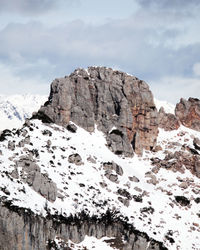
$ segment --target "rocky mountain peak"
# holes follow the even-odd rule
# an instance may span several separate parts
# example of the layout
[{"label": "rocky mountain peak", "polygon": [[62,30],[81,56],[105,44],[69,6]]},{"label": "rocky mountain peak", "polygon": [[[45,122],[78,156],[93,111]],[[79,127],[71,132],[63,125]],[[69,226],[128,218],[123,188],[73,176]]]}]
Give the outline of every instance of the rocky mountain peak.
[{"label": "rocky mountain peak", "polygon": [[59,125],[67,126],[71,121],[90,132],[94,131],[96,124],[98,129],[104,132],[106,136],[108,147],[117,154],[123,154],[130,157],[134,151],[138,154],[142,154],[143,149],[149,150],[155,147],[158,130],[158,122],[157,118],[158,114],[154,102],[153,95],[148,86],[144,81],[123,72],[104,67],[90,67],[87,69],[77,69],[71,74],[63,78],[56,79],[52,82],[49,100],[41,107],[36,116],[47,121],[53,122]]},{"label": "rocky mountain peak", "polygon": [[184,126],[188,127],[195,130],[200,131],[200,100],[196,98],[191,98],[191,97],[187,100],[181,98],[179,103],[176,105],[175,112],[176,115]]}]

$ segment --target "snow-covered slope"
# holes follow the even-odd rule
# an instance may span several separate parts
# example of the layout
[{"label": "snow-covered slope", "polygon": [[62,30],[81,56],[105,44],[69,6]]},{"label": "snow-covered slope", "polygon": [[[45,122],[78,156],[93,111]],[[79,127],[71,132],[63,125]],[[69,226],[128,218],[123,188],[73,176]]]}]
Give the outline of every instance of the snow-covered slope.
[{"label": "snow-covered slope", "polygon": [[166,101],[161,101],[155,98],[154,97],[154,101],[157,109],[159,111],[160,108],[163,107],[166,113],[170,113],[174,114],[175,109],[175,105]]},{"label": "snow-covered slope", "polygon": [[[84,211],[88,214],[100,216],[109,209],[116,212],[119,216],[127,220],[138,230],[146,233],[152,238],[163,242],[168,249],[179,249],[183,250],[200,249],[199,203],[197,199],[200,195],[199,179],[185,169],[184,173],[177,172],[163,168],[157,169],[151,164],[151,158],[163,159],[165,150],[172,153],[183,150],[182,145],[193,147],[192,141],[194,137],[200,138],[200,133],[183,127],[171,132],[159,131],[158,142],[163,150],[156,152],[145,151],[142,157],[135,156],[131,158],[120,157],[108,150],[103,133],[96,129],[92,134],[79,127],[75,134],[64,128],[56,125],[46,125],[37,120],[31,120],[29,125],[25,126],[19,131],[10,135],[5,135],[0,145],[0,156],[1,168],[0,181],[1,185],[0,196],[12,201],[13,205],[31,209],[34,213],[46,216],[47,210],[52,214],[58,213],[67,216]],[[55,201],[49,201],[43,196],[27,181],[28,175],[27,169],[28,165],[24,169],[19,163],[27,157],[38,166],[42,174],[50,179],[57,187],[57,193]],[[185,196],[190,202],[186,205],[176,202],[176,196]],[[186,179],[188,184],[185,188],[182,184]],[[115,162],[117,168],[112,167]]]},{"label": "snow-covered slope", "polygon": [[38,110],[43,103],[47,100],[47,96],[33,95],[12,95],[8,96],[4,95],[0,95],[0,131],[5,129],[9,129],[21,127],[24,122],[25,118],[30,118],[33,112]]}]

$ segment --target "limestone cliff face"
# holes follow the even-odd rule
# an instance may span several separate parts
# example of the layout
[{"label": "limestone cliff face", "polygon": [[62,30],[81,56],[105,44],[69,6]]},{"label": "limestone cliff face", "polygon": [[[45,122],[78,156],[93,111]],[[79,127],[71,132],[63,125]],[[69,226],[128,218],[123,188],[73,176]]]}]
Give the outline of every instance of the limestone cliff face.
[{"label": "limestone cliff face", "polygon": [[[29,250],[36,250],[40,249],[47,250],[54,250],[54,242],[55,238],[60,238],[63,242],[67,242],[69,239],[75,243],[83,241],[86,235],[95,237],[99,239],[105,236],[110,237],[116,237],[118,242],[121,242],[120,247],[121,250],[153,250],[166,249],[163,244],[148,237],[145,233],[141,233],[125,222],[120,221],[120,219],[115,220],[109,212],[100,219],[94,218],[90,218],[83,214],[78,217],[72,217],[54,216],[48,215],[46,219],[38,215],[34,215],[32,212],[25,209],[16,207],[9,204],[5,204],[1,202],[0,213],[0,230],[1,228],[0,241],[1,243],[0,250],[18,250],[22,249]],[[66,246],[61,249],[68,249]]]},{"label": "limestone cliff face", "polygon": [[119,71],[115,71],[109,68],[101,67],[89,67],[88,70],[80,69],[75,70],[70,76],[54,80],[51,86],[51,90],[48,102],[40,108],[37,116],[51,122],[65,126],[71,121],[82,127],[88,131],[93,132],[96,124],[98,128],[106,134],[108,145],[112,151],[118,154],[123,154],[130,157],[134,151],[138,154],[142,154],[143,149],[151,150],[155,145],[158,132],[158,114],[154,103],[153,96],[147,84],[135,77]]}]

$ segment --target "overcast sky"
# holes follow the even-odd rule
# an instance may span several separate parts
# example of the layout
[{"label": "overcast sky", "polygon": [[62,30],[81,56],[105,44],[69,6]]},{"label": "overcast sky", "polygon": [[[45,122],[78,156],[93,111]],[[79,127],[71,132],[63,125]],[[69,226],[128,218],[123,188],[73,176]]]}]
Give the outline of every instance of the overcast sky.
[{"label": "overcast sky", "polygon": [[200,9],[200,0],[194,0],[75,0],[0,0],[0,80],[1,94],[27,93],[48,94],[50,85],[53,79],[67,75],[79,67],[102,66],[112,67],[134,75],[148,83],[156,98],[169,101],[175,103],[179,101],[180,97],[188,98],[189,96],[200,98]]}]

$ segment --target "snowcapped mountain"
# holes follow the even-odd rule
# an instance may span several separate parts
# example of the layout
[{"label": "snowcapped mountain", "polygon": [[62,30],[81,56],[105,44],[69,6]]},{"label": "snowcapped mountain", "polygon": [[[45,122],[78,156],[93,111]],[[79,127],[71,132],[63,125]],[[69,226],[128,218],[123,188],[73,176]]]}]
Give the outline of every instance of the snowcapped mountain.
[{"label": "snowcapped mountain", "polygon": [[1,119],[0,126],[0,130],[16,128],[19,128],[24,122],[26,118],[30,118],[31,117],[33,112],[37,111],[40,107],[47,100],[47,96],[33,95],[9,95],[11,96],[4,95],[0,95],[0,115]]},{"label": "snowcapped mountain", "polygon": [[167,103],[157,102],[157,106],[164,105],[165,112],[158,113],[153,100],[153,96],[146,83],[125,73],[102,67],[91,67],[86,70],[78,69],[69,76],[55,80],[52,84],[50,96],[47,103],[39,109],[32,119],[26,121],[21,128],[1,133],[0,138],[0,230],[0,243],[2,250],[15,249],[45,249],[49,250],[80,249],[86,249],[155,250],[166,249],[175,250],[179,249],[183,250],[200,249],[200,187],[199,183],[200,173],[200,100],[191,98],[187,101],[183,99],[176,106],[176,114],[165,114],[173,107]]}]

